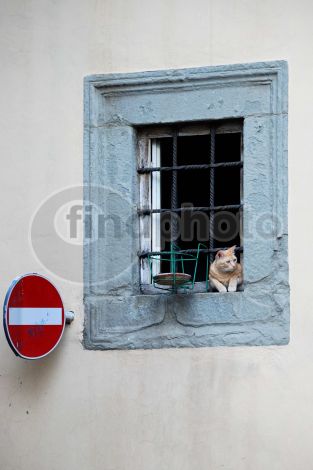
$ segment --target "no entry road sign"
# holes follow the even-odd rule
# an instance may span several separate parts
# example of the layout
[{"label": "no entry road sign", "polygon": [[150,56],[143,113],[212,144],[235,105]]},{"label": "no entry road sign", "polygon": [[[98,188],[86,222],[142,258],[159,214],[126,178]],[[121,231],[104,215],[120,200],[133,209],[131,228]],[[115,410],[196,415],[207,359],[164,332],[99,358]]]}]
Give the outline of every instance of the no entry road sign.
[{"label": "no entry road sign", "polygon": [[38,359],[43,357],[50,353],[58,344],[63,334],[65,323],[65,315],[63,303],[60,294],[53,284],[47,278],[35,273],[31,273],[22,276],[14,280],[7,293],[4,304],[4,314],[3,321],[5,333],[9,344],[16,355],[26,359]]}]

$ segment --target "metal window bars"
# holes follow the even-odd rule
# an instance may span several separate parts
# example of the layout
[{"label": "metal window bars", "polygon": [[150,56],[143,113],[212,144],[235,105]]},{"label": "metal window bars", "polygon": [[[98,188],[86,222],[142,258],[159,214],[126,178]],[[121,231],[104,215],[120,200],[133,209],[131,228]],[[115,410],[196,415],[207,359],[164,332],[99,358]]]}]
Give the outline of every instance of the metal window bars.
[{"label": "metal window bars", "polygon": [[[236,161],[215,163],[216,129],[213,124],[210,128],[210,150],[209,154],[210,158],[208,164],[197,164],[177,165],[178,128],[174,126],[172,137],[173,141],[172,162],[172,166],[155,166],[139,167],[137,170],[139,175],[157,172],[172,171],[171,200],[171,208],[162,208],[154,209],[146,208],[138,210],[138,216],[142,217],[160,213],[168,213],[173,214],[185,211],[208,211],[210,215],[209,222],[209,247],[200,242],[197,249],[181,249],[176,245],[177,235],[177,221],[175,217],[171,217],[171,236],[170,251],[143,251],[138,253],[139,259],[148,258],[152,282],[155,287],[170,290],[175,293],[179,288],[188,289],[193,289],[195,284],[196,275],[200,253],[206,254],[206,289],[209,290],[208,279],[209,263],[213,262],[215,252],[228,247],[214,247],[214,217],[216,211],[241,209],[244,204],[215,205],[215,168],[237,167],[243,168],[243,161]],[[204,169],[209,169],[210,190],[209,195],[209,206],[196,207],[192,206],[187,206],[177,207],[177,171],[201,170]],[[169,261],[170,265],[170,273],[154,273],[153,262],[158,261],[157,265],[160,266],[162,261]],[[195,267],[193,276],[184,273],[184,261],[195,261]],[[236,248],[236,252],[242,252],[244,247],[240,246]],[[180,272],[177,271],[180,265]]]}]

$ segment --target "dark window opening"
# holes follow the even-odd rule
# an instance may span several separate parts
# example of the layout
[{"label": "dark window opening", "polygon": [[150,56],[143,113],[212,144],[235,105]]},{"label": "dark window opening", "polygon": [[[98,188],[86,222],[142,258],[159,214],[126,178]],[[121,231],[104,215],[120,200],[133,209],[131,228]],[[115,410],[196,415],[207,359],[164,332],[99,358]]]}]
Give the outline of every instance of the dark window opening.
[{"label": "dark window opening", "polygon": [[[193,207],[209,207],[210,179],[210,169],[202,169],[200,170],[182,170],[177,172],[177,207],[189,205]],[[210,210],[205,210],[181,213],[179,217],[181,221],[180,234],[177,240],[177,244],[181,250],[196,250],[199,242],[209,245],[210,234],[209,229]],[[214,206],[237,205],[241,204],[241,167],[216,167],[214,178],[215,195]],[[240,247],[241,215],[241,209],[215,211],[214,222],[214,248],[222,248],[234,245]],[[211,140],[210,135],[178,136],[177,165],[208,164],[210,160],[210,148]],[[241,161],[241,133],[216,134],[215,163]],[[172,172],[164,170],[161,174],[161,209],[171,208],[171,194]],[[173,138],[161,138],[160,142],[161,154],[161,166],[172,166]],[[206,275],[206,254],[201,252],[197,272],[196,281],[205,281]],[[166,251],[170,251],[170,241],[161,231],[161,248]],[[161,228],[165,227],[165,234],[168,234],[168,214],[161,216]],[[188,274],[193,274],[193,268],[192,263],[186,263],[185,270]],[[161,268],[162,272],[168,272],[169,268],[164,262]],[[237,256],[240,262],[240,251]]]}]

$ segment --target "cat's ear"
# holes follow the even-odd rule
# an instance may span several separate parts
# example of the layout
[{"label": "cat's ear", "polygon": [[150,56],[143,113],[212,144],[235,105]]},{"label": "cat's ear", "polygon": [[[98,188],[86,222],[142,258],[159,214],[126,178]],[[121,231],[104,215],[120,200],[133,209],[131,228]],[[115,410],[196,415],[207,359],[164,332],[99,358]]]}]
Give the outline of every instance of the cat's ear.
[{"label": "cat's ear", "polygon": [[219,259],[225,256],[225,251],[221,250],[219,250],[216,254],[215,259]]},{"label": "cat's ear", "polygon": [[231,247],[226,250],[225,251],[226,255],[231,256],[234,254],[235,254],[236,245],[235,245]]}]

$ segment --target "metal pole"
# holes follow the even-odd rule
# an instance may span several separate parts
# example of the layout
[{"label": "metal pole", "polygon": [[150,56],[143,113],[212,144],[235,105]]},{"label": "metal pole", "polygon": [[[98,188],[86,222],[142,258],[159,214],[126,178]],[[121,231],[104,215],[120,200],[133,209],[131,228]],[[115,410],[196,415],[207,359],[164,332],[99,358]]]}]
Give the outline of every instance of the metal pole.
[{"label": "metal pole", "polygon": [[66,324],[69,324],[73,322],[71,321],[73,321],[75,317],[75,313],[72,311],[66,311],[65,314]]}]

